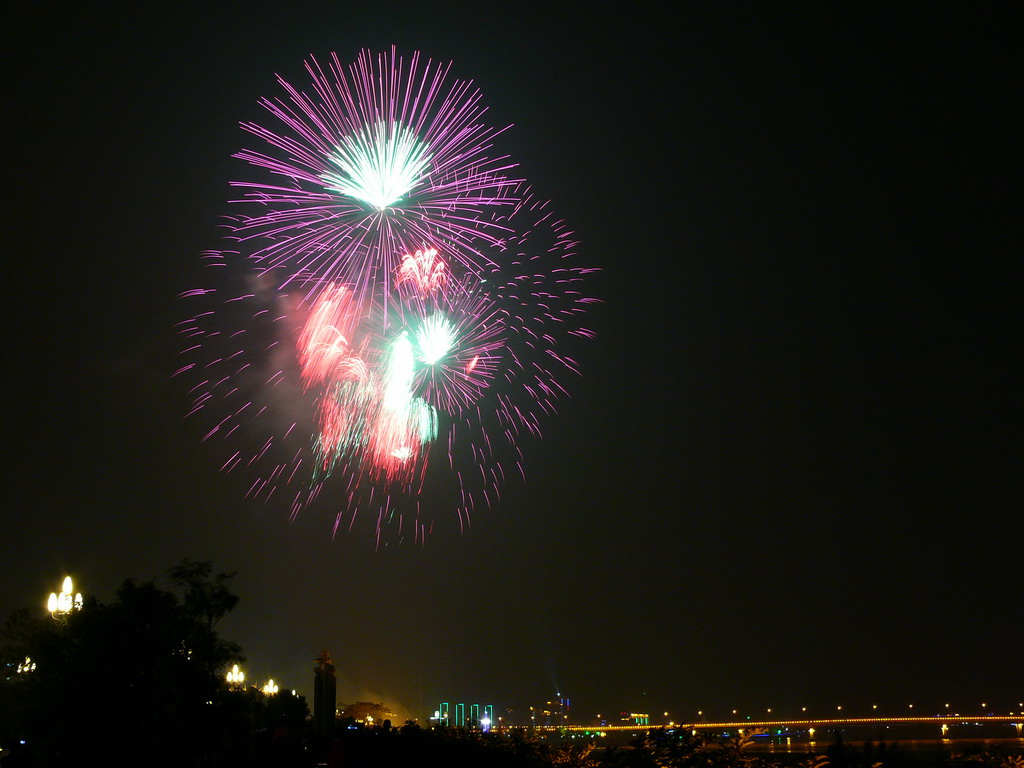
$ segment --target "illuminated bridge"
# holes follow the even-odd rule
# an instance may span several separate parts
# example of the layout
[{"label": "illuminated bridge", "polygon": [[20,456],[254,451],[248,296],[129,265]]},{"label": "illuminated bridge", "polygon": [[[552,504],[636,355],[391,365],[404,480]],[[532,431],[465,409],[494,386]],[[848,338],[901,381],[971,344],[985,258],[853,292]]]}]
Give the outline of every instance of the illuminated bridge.
[{"label": "illuminated bridge", "polygon": [[901,726],[933,726],[942,736],[946,736],[950,729],[984,725],[1006,726],[1014,730],[1006,732],[1009,737],[1014,731],[1018,737],[1024,738],[1024,713],[1005,716],[988,715],[978,716],[951,715],[945,716],[841,718],[804,719],[675,723],[646,726],[631,724],[600,726],[569,725],[557,726],[540,726],[536,730],[544,732],[587,733],[608,732],[627,732],[642,733],[652,729],[668,727],[695,731],[733,732],[740,734],[751,730],[784,733],[804,732],[813,739],[816,730],[832,731],[847,728],[863,728]]}]

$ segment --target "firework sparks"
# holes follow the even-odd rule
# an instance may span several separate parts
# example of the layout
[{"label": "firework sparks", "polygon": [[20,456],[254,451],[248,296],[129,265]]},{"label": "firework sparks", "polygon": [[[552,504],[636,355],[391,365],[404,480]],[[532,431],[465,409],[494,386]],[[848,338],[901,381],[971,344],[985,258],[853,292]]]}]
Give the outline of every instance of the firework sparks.
[{"label": "firework sparks", "polygon": [[333,508],[335,532],[368,511],[379,541],[422,540],[440,523],[451,521],[463,529],[475,511],[495,504],[510,467],[522,475],[521,439],[536,434],[565,392],[561,381],[579,368],[565,347],[570,339],[592,335],[579,324],[590,300],[581,290],[588,269],[577,265],[573,235],[523,183],[508,176],[515,165],[491,150],[501,131],[486,126],[480,93],[465,81],[448,81],[449,65],[402,59],[394,51],[376,56],[364,51],[347,69],[333,55],[326,69],[312,58],[307,65],[313,95],[280,80],[285,97],[261,102],[278,126],[242,125],[266,147],[237,153],[256,174],[233,185],[244,193],[235,203],[246,210],[230,227],[239,249],[206,253],[203,257],[240,286],[196,289],[183,295],[198,308],[179,328],[187,341],[179,374],[193,381],[192,419],[211,418],[203,439],[228,450],[224,471],[253,473],[249,496],[267,501],[284,497],[292,516],[308,508]]},{"label": "firework sparks", "polygon": [[366,203],[380,211],[400,201],[417,184],[422,182],[431,159],[426,146],[418,141],[410,130],[395,123],[386,124],[380,121],[371,132],[363,131],[351,137],[344,137],[329,160],[338,166],[340,173],[328,172],[321,176],[328,190],[344,194]]},{"label": "firework sparks", "polygon": [[234,234],[249,246],[252,259],[265,269],[281,268],[315,292],[316,286],[335,281],[370,288],[381,273],[391,275],[402,256],[428,242],[469,271],[479,271],[486,259],[482,249],[501,242],[507,230],[488,210],[518,203],[512,192],[520,182],[505,175],[515,166],[503,157],[489,157],[488,151],[500,130],[486,126],[480,93],[464,80],[445,85],[448,67],[422,61],[416,53],[408,63],[394,52],[375,57],[364,51],[348,69],[333,55],[326,70],[313,58],[307,64],[316,99],[281,81],[288,98],[260,102],[279,123],[275,129],[244,123],[243,128],[268,144],[265,151],[243,150],[235,156],[270,174],[270,179],[233,182],[245,194],[237,203],[258,205],[239,222]]},{"label": "firework sparks", "polygon": [[414,281],[422,293],[430,293],[443,286],[447,278],[447,270],[444,262],[439,256],[436,248],[425,248],[415,252],[415,254],[404,254],[398,273],[397,280],[399,284],[408,281]]}]

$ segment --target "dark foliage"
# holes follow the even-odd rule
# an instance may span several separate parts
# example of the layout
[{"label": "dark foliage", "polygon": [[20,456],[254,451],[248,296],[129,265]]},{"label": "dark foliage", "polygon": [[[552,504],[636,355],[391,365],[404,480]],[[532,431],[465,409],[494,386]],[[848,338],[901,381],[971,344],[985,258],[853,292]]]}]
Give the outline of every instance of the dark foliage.
[{"label": "dark foliage", "polygon": [[326,766],[375,766],[379,768],[405,768],[409,766],[442,766],[446,768],[552,768],[559,765],[568,768],[588,768],[596,764],[588,757],[593,745],[541,740],[523,732],[508,735],[490,734],[458,728],[441,728],[423,729],[410,721],[399,728],[376,728],[340,727],[327,747]]},{"label": "dark foliage", "polygon": [[766,768],[758,758],[750,754],[747,748],[751,743],[753,732],[747,732],[745,736],[723,739],[711,737],[701,732],[695,733],[686,730],[658,728],[650,730],[643,736],[636,739],[628,749],[611,749],[605,757],[603,763],[620,768],[649,768],[675,766],[690,768]]},{"label": "dark foliage", "polygon": [[232,573],[213,574],[210,563],[187,560],[168,570],[170,589],[129,579],[119,587],[114,601],[106,605],[87,595],[82,609],[62,616],[35,618],[25,610],[12,615],[5,627],[4,661],[9,665],[30,656],[36,665],[31,672],[11,675],[4,683],[3,716],[11,735],[26,741],[38,765],[99,764],[190,765],[219,748],[226,733],[244,728],[251,715],[228,697],[221,675],[228,661],[240,658],[240,647],[217,636],[214,627],[239,601],[229,590]]}]

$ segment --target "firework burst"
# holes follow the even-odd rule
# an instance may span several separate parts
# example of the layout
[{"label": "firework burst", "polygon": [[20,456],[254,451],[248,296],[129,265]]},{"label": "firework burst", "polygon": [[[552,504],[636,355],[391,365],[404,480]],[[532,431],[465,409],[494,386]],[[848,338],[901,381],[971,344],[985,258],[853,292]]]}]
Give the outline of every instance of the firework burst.
[{"label": "firework burst", "polygon": [[313,58],[305,65],[314,90],[312,96],[279,79],[286,97],[260,102],[278,123],[274,130],[248,123],[241,126],[265,143],[263,151],[243,150],[235,156],[270,174],[258,180],[233,182],[250,211],[235,228],[235,235],[246,244],[252,259],[264,269],[282,268],[314,292],[326,282],[341,281],[371,291],[379,279],[389,280],[401,258],[425,246],[439,250],[444,261],[474,273],[487,261],[482,249],[500,242],[507,232],[491,209],[518,202],[510,193],[519,183],[506,175],[515,166],[505,157],[490,157],[493,140],[502,132],[485,124],[480,92],[463,80],[446,84],[449,66],[423,62],[417,53],[407,62],[394,52],[375,56],[365,51],[346,69],[333,54],[326,69]]},{"label": "firework burst", "polygon": [[205,422],[202,438],[225,452],[224,472],[250,475],[249,496],[269,502],[282,498],[293,516],[310,507],[331,509],[335,532],[369,518],[379,545],[405,539],[420,542],[436,527],[452,520],[464,529],[475,511],[495,504],[508,473],[523,474],[520,444],[526,435],[539,436],[542,422],[565,392],[561,382],[579,368],[565,350],[568,339],[592,335],[580,323],[590,300],[581,287],[588,269],[576,264],[575,237],[522,182],[509,176],[515,165],[492,149],[499,131],[486,125],[480,94],[469,82],[448,79],[450,65],[423,63],[417,53],[407,63],[393,51],[375,56],[365,51],[346,69],[334,55],[325,69],[312,58],[305,66],[313,88],[309,94],[279,79],[284,96],[262,101],[275,127],[242,124],[264,147],[236,154],[252,169],[253,178],[232,184],[243,193],[234,203],[244,212],[232,219],[229,236],[238,247],[204,254],[221,279],[216,285],[184,294],[195,310],[178,328],[187,341],[179,374],[191,381],[191,419]]}]

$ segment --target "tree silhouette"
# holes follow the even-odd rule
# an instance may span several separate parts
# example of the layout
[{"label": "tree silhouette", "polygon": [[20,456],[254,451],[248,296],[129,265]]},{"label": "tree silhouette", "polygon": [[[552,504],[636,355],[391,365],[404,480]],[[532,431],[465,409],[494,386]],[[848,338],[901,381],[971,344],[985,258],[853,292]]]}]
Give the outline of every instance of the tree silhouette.
[{"label": "tree silhouette", "polygon": [[186,560],[167,571],[173,592],[149,581],[124,580],[110,605],[87,595],[82,609],[59,617],[33,618],[27,610],[15,613],[5,625],[4,661],[30,656],[37,666],[31,672],[15,675],[3,697],[12,711],[1,713],[27,742],[39,764],[46,765],[78,764],[91,755],[101,764],[189,765],[214,748],[226,726],[222,672],[228,661],[241,659],[239,645],[216,636],[215,623],[237,605],[238,599],[229,589],[231,573],[213,575],[211,563]]}]

